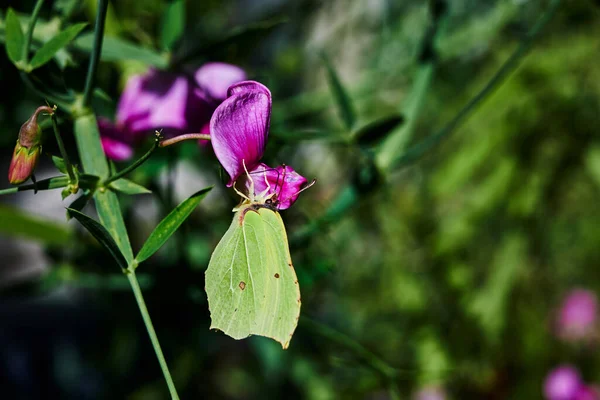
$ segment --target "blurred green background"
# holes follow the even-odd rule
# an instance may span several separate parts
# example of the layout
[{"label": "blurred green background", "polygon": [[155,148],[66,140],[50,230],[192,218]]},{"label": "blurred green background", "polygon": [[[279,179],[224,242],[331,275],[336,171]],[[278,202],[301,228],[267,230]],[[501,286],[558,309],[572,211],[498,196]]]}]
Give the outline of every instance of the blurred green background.
[{"label": "blurred green background", "polygon": [[[421,157],[378,176],[371,163],[378,142],[352,141],[336,104],[322,55],[326,55],[356,109],[357,126],[406,113],[418,116],[383,133],[408,130],[406,149],[440,130],[478,93],[521,43],[551,3],[543,0],[452,0],[441,14],[434,39],[435,56],[423,61],[422,46],[434,26],[427,2],[393,0],[111,1],[105,34],[137,48],[118,49],[100,64],[97,85],[104,92],[94,98],[97,113],[111,118],[127,78],[153,65],[195,68],[209,60],[237,64],[273,92],[273,121],[265,161],[288,164],[318,183],[283,213],[302,293],[302,318],[288,351],[269,339],[254,337],[239,342],[211,330],[204,288],[204,272],[212,250],[229,225],[236,198],[224,185],[225,181],[211,152],[191,142],[159,152],[131,178],[151,188],[155,194],[124,198],[122,203],[134,249],[138,249],[158,221],[183,198],[213,182],[218,186],[163,249],[138,270],[150,312],[182,398],[252,399],[256,398],[359,399],[412,398],[421,387],[440,387],[449,399],[541,399],[544,377],[558,363],[576,364],[587,381],[600,383],[600,359],[593,344],[565,344],[553,334],[554,316],[564,294],[577,287],[600,291],[600,135],[600,6],[592,0],[563,1],[517,70],[501,82],[469,119]],[[59,191],[3,196],[0,200],[0,382],[4,399],[160,399],[167,398],[166,387],[126,280],[108,255],[73,222],[67,223]],[[0,55],[1,119],[0,163],[7,172],[19,127],[44,100],[26,86],[3,50]],[[56,60],[37,71],[38,78],[50,87],[82,90],[92,31],[90,27]],[[44,3],[33,43],[55,33],[66,20],[93,24],[96,2],[57,0]],[[416,114],[410,109],[419,75],[433,64],[432,74]],[[25,22],[35,3],[28,0],[9,3]],[[43,158],[37,177],[56,176],[48,157]],[[69,153],[76,157],[74,139],[66,127],[63,132]],[[49,129],[44,152],[58,154]]]}]

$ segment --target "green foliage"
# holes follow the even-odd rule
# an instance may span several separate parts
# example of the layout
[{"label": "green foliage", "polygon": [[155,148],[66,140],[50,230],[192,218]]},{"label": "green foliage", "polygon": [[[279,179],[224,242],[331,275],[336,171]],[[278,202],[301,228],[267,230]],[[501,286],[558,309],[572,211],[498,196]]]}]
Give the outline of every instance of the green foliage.
[{"label": "green foliage", "polygon": [[130,180],[124,178],[120,178],[110,183],[110,187],[115,190],[129,195],[143,194],[147,194],[152,193],[152,191]]},{"label": "green foliage", "polygon": [[13,9],[9,8],[6,15],[5,26],[5,35],[6,51],[9,58],[17,68],[22,68],[22,63],[21,63],[23,52],[24,40],[24,36],[19,19]]},{"label": "green foliage", "polygon": [[37,241],[49,245],[66,245],[71,238],[70,233],[66,226],[49,220],[45,220],[20,210],[18,208],[0,204],[0,234],[24,238]]},{"label": "green foliage", "polygon": [[162,247],[165,243],[175,232],[210,191],[213,187],[208,187],[197,192],[185,200],[169,213],[157,226],[152,232],[140,250],[136,257],[136,261],[140,263],[146,260]]},{"label": "green foliage", "polygon": [[128,264],[119,247],[113,238],[104,226],[88,216],[74,209],[67,209],[71,216],[81,223],[88,232],[109,252],[116,262],[119,267],[124,270],[127,270]]},{"label": "green foliage", "polygon": [[322,53],[323,62],[326,69],[328,82],[334,98],[337,104],[339,114],[347,130],[351,132],[356,122],[356,115],[352,101],[342,83],[336,71],[328,57],[325,53]]},{"label": "green foliage", "polygon": [[38,68],[50,61],[56,54],[60,50],[68,45],[87,25],[87,23],[79,23],[68,27],[46,42],[41,48],[37,50],[34,56],[29,63],[29,67],[32,69]]},{"label": "green foliage", "polygon": [[[163,68],[167,66],[167,61],[166,57],[150,49],[136,45],[123,39],[110,36],[104,38],[101,56],[101,61],[138,61],[148,65]],[[93,34],[83,34],[74,41],[75,46],[79,49],[87,52],[91,52],[93,48]]]}]

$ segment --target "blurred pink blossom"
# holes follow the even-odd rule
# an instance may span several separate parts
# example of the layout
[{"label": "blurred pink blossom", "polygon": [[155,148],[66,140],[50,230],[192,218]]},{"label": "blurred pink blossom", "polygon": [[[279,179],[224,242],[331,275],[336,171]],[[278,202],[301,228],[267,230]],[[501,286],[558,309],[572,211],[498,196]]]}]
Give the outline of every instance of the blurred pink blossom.
[{"label": "blurred pink blossom", "polygon": [[445,400],[446,396],[444,391],[441,387],[435,386],[426,386],[417,391],[413,396],[413,400]]},{"label": "blurred pink blossom", "polygon": [[570,365],[561,365],[550,372],[546,378],[543,389],[546,400],[575,400],[575,397],[584,385],[578,370],[574,367]]},{"label": "blurred pink blossom", "polygon": [[128,81],[117,106],[116,121],[114,125],[107,120],[99,121],[99,128],[105,153],[109,158],[119,161],[129,159],[133,154],[133,145],[153,131],[162,129],[164,134],[171,135],[186,133],[208,133],[208,124],[215,109],[225,99],[227,87],[246,78],[245,72],[237,66],[223,63],[206,63],[195,72],[193,77],[178,73],[151,69],[145,74],[131,77]]},{"label": "blurred pink blossom", "polygon": [[557,317],[556,326],[556,332],[559,337],[568,341],[578,341],[592,338],[597,328],[598,312],[598,304],[597,297],[592,291],[581,289],[575,289],[568,293],[562,303]]}]

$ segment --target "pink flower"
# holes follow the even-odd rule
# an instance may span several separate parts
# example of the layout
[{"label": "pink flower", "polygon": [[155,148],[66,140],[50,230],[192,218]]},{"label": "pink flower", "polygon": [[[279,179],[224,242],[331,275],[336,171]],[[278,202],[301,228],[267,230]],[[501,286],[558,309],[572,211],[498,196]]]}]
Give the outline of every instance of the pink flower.
[{"label": "pink flower", "polygon": [[575,341],[589,339],[594,335],[597,327],[598,305],[597,297],[593,292],[582,289],[575,289],[570,292],[563,301],[558,316],[556,329],[558,336],[567,341]]},{"label": "pink flower", "polygon": [[117,160],[129,159],[133,153],[132,145],[154,130],[162,129],[166,135],[206,131],[206,127],[214,110],[224,98],[223,89],[236,82],[245,79],[245,72],[236,66],[222,63],[207,63],[196,71],[194,78],[181,74],[151,69],[145,74],[131,77],[127,83],[118,105],[116,116],[116,124],[98,123],[105,151],[108,157]]},{"label": "pink flower", "polygon": [[445,391],[444,393],[443,389],[437,386],[429,386],[422,388],[414,394],[413,399],[416,400],[445,400],[446,398]]},{"label": "pink flower", "polygon": [[575,397],[583,386],[583,382],[577,369],[569,365],[561,365],[550,372],[547,377],[544,383],[544,395],[547,400],[575,400]]},{"label": "pink flower", "polygon": [[241,188],[252,202],[265,203],[269,202],[279,209],[287,209],[294,203],[307,180],[288,166],[280,166],[276,168],[272,168],[260,162],[265,149],[269,131],[272,101],[270,91],[263,84],[253,81],[245,81],[234,84],[228,88],[228,98],[219,105],[213,114],[210,124],[210,131],[211,141],[215,155],[230,177],[228,186],[233,186],[240,178]]}]

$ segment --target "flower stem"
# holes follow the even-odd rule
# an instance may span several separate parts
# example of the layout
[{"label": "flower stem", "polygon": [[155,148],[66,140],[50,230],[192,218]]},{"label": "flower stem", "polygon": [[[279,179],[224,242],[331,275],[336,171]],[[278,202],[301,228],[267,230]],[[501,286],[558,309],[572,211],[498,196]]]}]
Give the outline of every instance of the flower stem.
[{"label": "flower stem", "polygon": [[165,379],[167,383],[172,400],[179,400],[177,392],[165,359],[163,354],[155,331],[149,314],[137,279],[133,268],[129,268],[126,272],[126,274],[132,289],[141,314],[146,328],[163,373]]},{"label": "flower stem", "polygon": [[123,177],[131,172],[137,168],[147,160],[149,159],[152,154],[159,146],[159,141],[158,136],[152,146],[146,153],[132,164],[115,174],[109,177],[103,182],[103,186],[108,186],[112,182]]},{"label": "flower stem", "polygon": [[77,185],[77,178],[74,172],[73,167],[70,161],[67,153],[61,136],[59,131],[55,112],[51,116],[52,123],[55,136],[61,155],[65,163],[70,182],[75,185]]},{"label": "flower stem", "polygon": [[166,147],[180,142],[186,140],[210,140],[210,134],[192,133],[188,133],[190,134],[185,134],[174,137],[173,138],[160,141],[159,147]]},{"label": "flower stem", "polygon": [[102,47],[104,28],[108,5],[108,0],[98,0],[98,10],[96,18],[95,27],[93,48],[89,65],[83,97],[82,106],[87,107],[91,100],[94,88],[96,73],[101,53]]},{"label": "flower stem", "polygon": [[32,40],[33,33],[41,8],[43,4],[44,0],[37,0],[29,22],[28,27],[23,45],[22,54],[22,59],[25,65],[27,65],[29,61],[29,51]]}]

